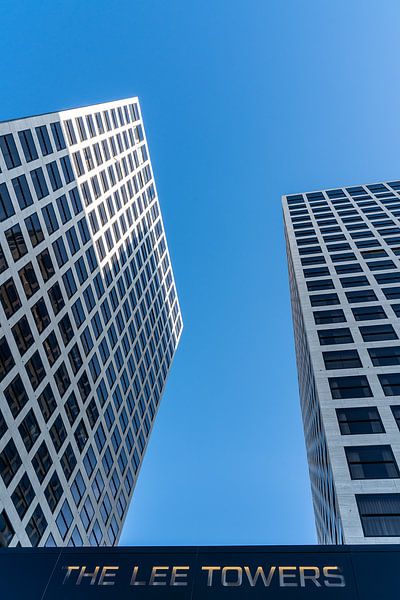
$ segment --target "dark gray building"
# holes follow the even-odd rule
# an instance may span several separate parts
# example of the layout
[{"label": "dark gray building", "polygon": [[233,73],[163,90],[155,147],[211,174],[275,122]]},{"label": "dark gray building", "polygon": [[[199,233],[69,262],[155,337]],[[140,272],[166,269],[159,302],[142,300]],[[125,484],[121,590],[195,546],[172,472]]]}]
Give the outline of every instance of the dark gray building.
[{"label": "dark gray building", "polygon": [[283,206],[300,395],[317,531],[320,543],[400,543],[400,484],[399,473],[400,449],[400,181],[283,196]]},{"label": "dark gray building", "polygon": [[53,545],[112,545],[117,544],[182,329],[180,310],[145,136],[138,98],[129,99],[0,123],[0,545],[46,546]]}]

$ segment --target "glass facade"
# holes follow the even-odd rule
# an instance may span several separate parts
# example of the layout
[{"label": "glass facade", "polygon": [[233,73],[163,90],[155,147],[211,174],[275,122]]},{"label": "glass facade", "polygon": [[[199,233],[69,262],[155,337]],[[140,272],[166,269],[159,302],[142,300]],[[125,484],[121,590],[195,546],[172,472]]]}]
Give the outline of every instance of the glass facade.
[{"label": "glass facade", "polygon": [[321,543],[394,543],[400,541],[400,495],[399,463],[400,459],[400,432],[397,418],[400,405],[400,311],[397,303],[400,296],[400,181],[326,190],[283,197],[283,206],[300,394],[318,538]]},{"label": "glass facade", "polygon": [[169,371],[182,331],[181,316],[138,99],[124,100],[30,118],[0,123],[0,391],[0,520],[6,531],[0,545],[116,545],[126,514]]}]

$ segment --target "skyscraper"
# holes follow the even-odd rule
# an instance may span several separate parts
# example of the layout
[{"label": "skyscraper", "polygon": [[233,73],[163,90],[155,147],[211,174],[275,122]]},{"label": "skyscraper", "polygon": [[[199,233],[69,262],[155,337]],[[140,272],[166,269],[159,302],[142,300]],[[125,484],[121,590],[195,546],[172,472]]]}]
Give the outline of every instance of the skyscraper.
[{"label": "skyscraper", "polygon": [[283,196],[283,206],[300,396],[318,538],[320,543],[400,543],[400,537],[400,319],[400,181]]},{"label": "skyscraper", "polygon": [[138,101],[137,97],[124,100],[0,123],[0,460],[0,545],[105,545],[117,543],[182,329],[180,310]]}]

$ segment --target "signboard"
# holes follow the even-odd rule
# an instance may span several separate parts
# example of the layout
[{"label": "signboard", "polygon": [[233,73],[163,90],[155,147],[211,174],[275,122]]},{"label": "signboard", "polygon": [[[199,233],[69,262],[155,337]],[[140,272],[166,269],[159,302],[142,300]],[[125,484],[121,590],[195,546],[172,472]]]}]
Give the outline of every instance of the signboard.
[{"label": "signboard", "polygon": [[400,597],[400,545],[365,545],[361,546],[289,546],[203,547],[84,548],[0,549],[0,567],[1,597],[10,600],[131,600],[167,600],[213,600],[218,598],[249,600],[303,600],[307,599],[334,600],[394,600]]}]

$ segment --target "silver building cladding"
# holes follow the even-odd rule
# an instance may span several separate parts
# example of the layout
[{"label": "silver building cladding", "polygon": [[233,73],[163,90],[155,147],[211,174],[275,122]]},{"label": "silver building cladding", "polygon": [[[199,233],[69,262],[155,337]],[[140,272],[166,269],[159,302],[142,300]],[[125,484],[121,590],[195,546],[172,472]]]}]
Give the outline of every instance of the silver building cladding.
[{"label": "silver building cladding", "polygon": [[87,545],[112,545],[117,544],[182,329],[181,316],[138,99],[129,99],[0,123],[0,476],[0,545],[16,546]]},{"label": "silver building cladding", "polygon": [[320,543],[400,543],[400,307],[400,180],[386,183],[326,190],[283,197],[283,207],[300,396],[318,538]]}]

